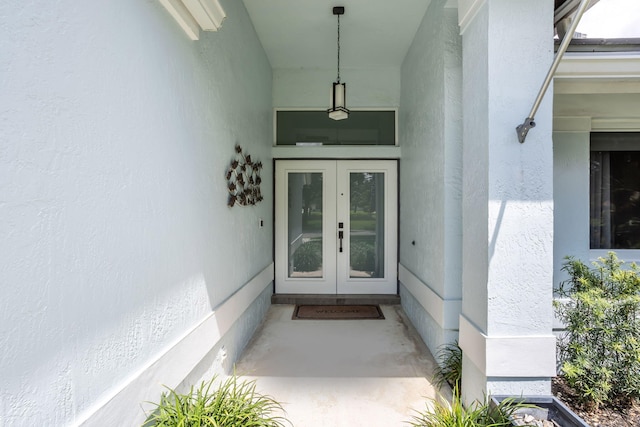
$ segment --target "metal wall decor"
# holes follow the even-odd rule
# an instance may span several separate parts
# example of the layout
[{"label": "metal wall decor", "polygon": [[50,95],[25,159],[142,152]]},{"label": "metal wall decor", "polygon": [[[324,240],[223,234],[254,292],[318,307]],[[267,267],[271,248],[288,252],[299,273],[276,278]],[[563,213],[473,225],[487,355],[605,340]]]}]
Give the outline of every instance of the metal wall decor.
[{"label": "metal wall decor", "polygon": [[235,146],[236,157],[231,163],[227,171],[226,177],[228,184],[229,197],[227,206],[232,207],[236,204],[243,206],[255,205],[263,200],[260,189],[261,180],[260,173],[263,165],[260,161],[253,162],[250,155],[245,155],[239,144]]}]

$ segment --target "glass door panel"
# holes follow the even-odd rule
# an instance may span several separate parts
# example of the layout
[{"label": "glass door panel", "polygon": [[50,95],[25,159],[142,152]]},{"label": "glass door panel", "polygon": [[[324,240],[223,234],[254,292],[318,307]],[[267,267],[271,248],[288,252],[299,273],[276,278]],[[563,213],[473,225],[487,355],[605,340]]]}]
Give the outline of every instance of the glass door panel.
[{"label": "glass door panel", "polygon": [[275,217],[276,231],[275,239],[276,247],[276,273],[277,293],[336,293],[335,222],[335,162],[295,161],[283,161],[276,164],[276,213]]},{"label": "glass door panel", "polygon": [[338,253],[337,268],[337,288],[339,294],[397,294],[397,163],[393,161],[375,160],[377,161],[338,161],[337,172],[337,219],[339,232],[342,223],[345,240],[342,243],[346,250]]},{"label": "glass door panel", "polygon": [[299,277],[316,278],[323,278],[322,248],[323,238],[322,186],[323,182],[322,173],[318,172],[309,173],[291,172],[288,176],[288,240],[288,277],[293,278]]},{"label": "glass door panel", "polygon": [[349,263],[350,267],[349,274],[350,278],[384,278],[384,234],[385,229],[384,218],[384,173],[350,172],[349,220],[350,240]]}]

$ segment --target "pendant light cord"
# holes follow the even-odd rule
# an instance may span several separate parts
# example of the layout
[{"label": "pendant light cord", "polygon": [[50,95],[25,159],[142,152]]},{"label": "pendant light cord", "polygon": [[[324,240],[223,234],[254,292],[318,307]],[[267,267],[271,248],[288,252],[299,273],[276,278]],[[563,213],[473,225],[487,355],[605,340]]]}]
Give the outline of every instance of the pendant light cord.
[{"label": "pendant light cord", "polygon": [[337,15],[337,44],[337,83],[340,83],[340,15]]}]

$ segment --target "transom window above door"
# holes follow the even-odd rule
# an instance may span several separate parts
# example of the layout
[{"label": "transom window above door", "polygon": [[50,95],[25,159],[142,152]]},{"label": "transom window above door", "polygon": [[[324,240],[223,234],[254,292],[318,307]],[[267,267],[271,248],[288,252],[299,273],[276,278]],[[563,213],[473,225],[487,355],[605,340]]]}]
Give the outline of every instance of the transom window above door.
[{"label": "transom window above door", "polygon": [[311,111],[292,111],[276,110],[275,115],[276,121],[275,126],[276,130],[275,141],[277,146],[313,146],[328,145],[359,146],[363,145],[376,146],[392,146],[397,145],[397,128],[396,123],[397,115],[395,110],[377,111],[351,111],[347,120],[333,120],[329,118],[327,112],[323,110]]}]

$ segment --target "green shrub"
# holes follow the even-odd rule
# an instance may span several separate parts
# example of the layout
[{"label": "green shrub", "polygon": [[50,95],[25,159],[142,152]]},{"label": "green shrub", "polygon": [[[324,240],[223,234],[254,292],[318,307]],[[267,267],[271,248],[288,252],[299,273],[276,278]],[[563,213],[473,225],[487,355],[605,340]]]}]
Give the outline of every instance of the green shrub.
[{"label": "green shrub", "polygon": [[374,243],[363,241],[357,241],[359,242],[352,241],[350,251],[350,262],[351,266],[354,270],[371,272],[375,270],[375,258]]},{"label": "green shrub", "polygon": [[618,259],[615,253],[610,252],[606,258],[600,258],[591,269],[580,261],[570,257],[566,258],[563,268],[571,278],[562,283],[560,294],[570,299],[568,303],[554,302],[556,312],[567,328],[566,336],[559,341],[560,356],[562,373],[570,386],[579,393],[585,403],[595,407],[616,403],[629,403],[640,396],[640,270],[635,263],[626,268],[622,268],[624,263]]},{"label": "green shrub", "polygon": [[482,403],[476,401],[468,407],[463,406],[459,394],[456,389],[451,404],[441,396],[436,399],[430,399],[426,406],[425,410],[417,413],[408,424],[415,427],[511,427],[512,423],[511,418],[517,410],[527,407],[531,407],[531,405],[522,404],[511,398],[502,400],[497,406],[492,406],[488,398]]},{"label": "green shrub", "polygon": [[293,255],[294,266],[296,271],[303,272],[315,271],[319,269],[322,264],[322,247],[320,241],[308,241],[301,244],[296,250]]},{"label": "green shrub", "polygon": [[440,347],[437,353],[437,358],[439,363],[436,369],[434,380],[434,385],[440,388],[446,383],[450,385],[454,391],[460,391],[462,374],[462,351],[457,341]]},{"label": "green shrub", "polygon": [[283,412],[281,405],[271,398],[257,393],[255,381],[239,381],[235,375],[227,379],[214,389],[212,387],[215,381],[215,376],[211,381],[203,382],[196,391],[192,386],[188,394],[180,394],[170,388],[168,393],[163,393],[155,410],[148,418],[142,427],[242,427],[246,426],[267,427],[283,427],[286,423],[290,424],[284,417],[276,415]]}]

